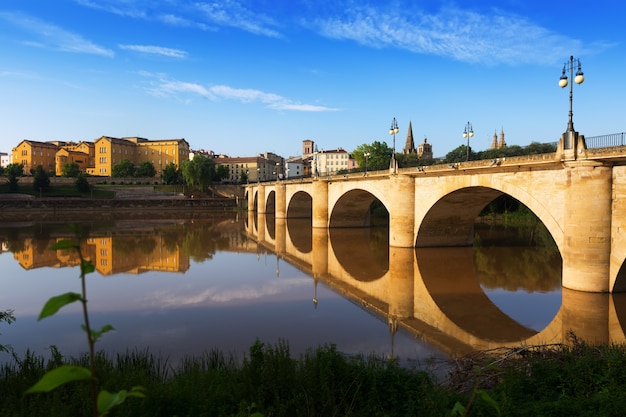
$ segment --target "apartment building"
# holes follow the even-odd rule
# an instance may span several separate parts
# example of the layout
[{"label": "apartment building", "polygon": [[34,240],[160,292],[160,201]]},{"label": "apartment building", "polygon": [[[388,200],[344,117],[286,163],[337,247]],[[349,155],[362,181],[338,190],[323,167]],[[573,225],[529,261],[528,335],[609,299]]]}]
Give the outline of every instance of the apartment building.
[{"label": "apartment building", "polygon": [[227,157],[219,156],[214,159],[216,165],[228,166],[229,172],[229,178],[225,180],[232,183],[241,183],[242,172],[246,174],[249,182],[274,181],[285,176],[283,171],[284,167],[282,158],[274,154],[265,153],[254,157]]},{"label": "apartment building", "polygon": [[95,165],[86,172],[95,176],[112,176],[112,167],[125,159],[131,161],[136,167],[146,161],[151,162],[155,168],[158,176],[168,164],[173,163],[179,167],[183,160],[188,160],[190,151],[189,146],[185,139],[169,139],[152,141],[144,138],[135,137],[123,138],[115,138],[106,136],[102,136],[94,142],[95,158]]},{"label": "apartment building", "polygon": [[40,165],[48,172],[56,172],[56,153],[59,148],[57,145],[51,142],[41,142],[26,140],[22,140],[16,147],[12,149],[12,159],[13,163],[22,164],[23,168],[25,174],[30,174],[31,170]]}]

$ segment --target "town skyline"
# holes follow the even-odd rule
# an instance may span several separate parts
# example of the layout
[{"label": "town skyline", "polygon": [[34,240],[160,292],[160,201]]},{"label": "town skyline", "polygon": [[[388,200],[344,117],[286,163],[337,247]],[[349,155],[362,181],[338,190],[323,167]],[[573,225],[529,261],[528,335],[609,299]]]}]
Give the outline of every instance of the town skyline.
[{"label": "town skyline", "polygon": [[556,142],[567,127],[568,91],[557,86],[562,69],[571,55],[580,60],[586,82],[573,88],[574,129],[586,136],[623,132],[625,86],[618,82],[625,55],[620,20],[626,6],[616,1],[602,0],[592,8],[578,8],[570,2],[475,1],[470,3],[429,1],[360,2],[256,1],[235,0],[218,3],[178,1],[155,4],[138,0],[60,0],[52,7],[44,0],[25,2],[7,0],[0,7],[0,40],[5,54],[0,67],[1,112],[4,120],[0,134],[0,151],[9,153],[21,140],[46,141],[91,141],[101,136],[159,139],[184,138],[195,149],[205,149],[235,157],[271,152],[285,156],[300,155],[302,140],[311,139],[323,149],[342,147],[350,152],[363,143],[383,141],[392,146],[389,126],[396,117],[400,130],[396,137],[396,151],[401,151],[411,122],[416,145],[427,138],[438,158],[465,143],[462,129],[470,121],[476,134],[469,143],[473,150],[489,149],[494,132],[506,131],[508,145]]}]

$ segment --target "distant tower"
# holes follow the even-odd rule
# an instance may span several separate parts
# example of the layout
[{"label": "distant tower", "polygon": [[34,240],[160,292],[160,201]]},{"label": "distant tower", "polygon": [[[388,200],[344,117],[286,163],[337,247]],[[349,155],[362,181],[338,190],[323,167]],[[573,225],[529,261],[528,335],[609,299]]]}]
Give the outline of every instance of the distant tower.
[{"label": "distant tower", "polygon": [[432,146],[431,144],[427,143],[427,139],[425,136],[424,141],[421,145],[419,145],[417,152],[419,157],[423,159],[433,159],[433,155]]},{"label": "distant tower", "polygon": [[500,135],[500,140],[498,144],[498,148],[502,148],[507,146],[504,137],[504,132],[502,128]]},{"label": "distant tower", "polygon": [[303,140],[302,147],[302,158],[306,158],[312,154],[313,154],[314,145],[314,141],[309,139],[305,140]]},{"label": "distant tower", "polygon": [[491,145],[490,149],[497,149],[498,147],[498,142],[497,133],[494,131],[493,139]]},{"label": "distant tower", "polygon": [[404,149],[403,150],[403,154],[411,154],[416,153],[416,151],[414,143],[412,129],[412,125],[411,121],[410,121],[407,133],[407,136]]}]

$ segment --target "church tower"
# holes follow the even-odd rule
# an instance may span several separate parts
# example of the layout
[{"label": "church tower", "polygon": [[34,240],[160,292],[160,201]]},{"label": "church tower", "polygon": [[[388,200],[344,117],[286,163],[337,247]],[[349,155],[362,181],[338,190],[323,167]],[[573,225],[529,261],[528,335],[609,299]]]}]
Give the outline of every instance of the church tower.
[{"label": "church tower", "polygon": [[498,144],[498,148],[506,147],[507,146],[504,138],[504,132],[502,128],[500,135],[500,140]]},{"label": "church tower", "polygon": [[497,133],[494,131],[493,139],[491,145],[490,149],[497,149],[498,147],[498,142]]},{"label": "church tower", "polygon": [[404,149],[403,150],[403,154],[411,154],[416,153],[413,136],[412,129],[412,124],[410,120],[409,125],[407,132],[407,136]]},{"label": "church tower", "polygon": [[424,141],[421,145],[419,145],[417,152],[420,158],[423,159],[433,159],[433,156],[432,145],[427,142],[427,138],[425,136]]}]

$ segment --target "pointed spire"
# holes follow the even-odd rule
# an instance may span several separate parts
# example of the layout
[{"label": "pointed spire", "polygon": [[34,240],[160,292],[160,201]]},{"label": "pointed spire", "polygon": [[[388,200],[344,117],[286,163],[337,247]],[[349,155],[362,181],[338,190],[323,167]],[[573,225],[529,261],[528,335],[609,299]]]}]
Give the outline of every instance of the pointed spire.
[{"label": "pointed spire", "polygon": [[491,149],[495,149],[498,148],[498,143],[497,134],[495,130],[494,129],[493,141],[492,139]]},{"label": "pointed spire", "polygon": [[404,149],[403,148],[403,153],[406,154],[416,153],[413,136],[412,127],[412,123],[410,120],[409,125],[407,132],[407,136]]},{"label": "pointed spire", "polygon": [[500,140],[498,144],[498,148],[506,147],[507,146],[504,138],[504,134],[503,127],[500,134]]}]

